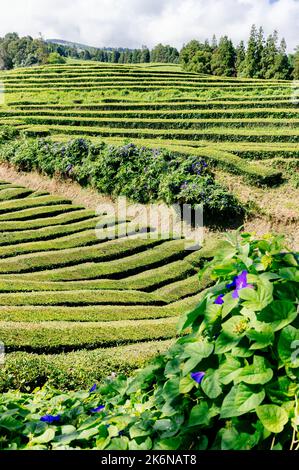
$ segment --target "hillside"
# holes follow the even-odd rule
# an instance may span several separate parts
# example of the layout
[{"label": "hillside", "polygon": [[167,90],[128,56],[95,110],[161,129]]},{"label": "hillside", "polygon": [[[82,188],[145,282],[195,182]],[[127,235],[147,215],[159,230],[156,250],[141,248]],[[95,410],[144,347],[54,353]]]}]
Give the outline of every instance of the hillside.
[{"label": "hillside", "polygon": [[[123,371],[140,365],[151,355],[167,346],[167,340],[175,337],[177,317],[197,305],[200,292],[208,285],[208,281],[199,284],[197,273],[200,265],[214,255],[216,243],[212,237],[205,248],[197,252],[186,251],[183,240],[140,238],[130,231],[130,222],[120,221],[116,227],[110,214],[96,217],[94,211],[72,203],[69,199],[49,195],[44,191],[34,191],[21,186],[0,181],[0,307],[1,313],[0,336],[6,347],[6,369],[0,373],[0,387],[7,383],[7,373],[13,371],[13,385],[22,385],[22,379],[26,379],[26,385],[36,386],[46,374],[51,380],[60,372],[62,385],[70,375],[75,384],[82,384],[82,378],[91,373],[94,380],[99,379],[112,370]],[[109,241],[109,234],[126,228],[129,236]],[[81,371],[81,359],[90,361],[91,369],[86,372]],[[106,236],[99,237],[104,230],[96,227],[103,223],[108,227]]]},{"label": "hillside", "polygon": [[[205,248],[195,253],[185,252],[182,240],[124,238],[100,241],[96,238],[94,228],[99,220],[92,211],[65,198],[30,189],[30,174],[26,184],[18,184],[18,178],[5,180],[5,166],[0,191],[0,299],[1,317],[0,332],[7,349],[6,369],[0,372],[0,387],[9,387],[8,376],[12,386],[37,385],[49,378],[63,386],[81,386],[88,376],[98,380],[112,370],[128,371],[138,366],[158,350],[165,348],[176,334],[177,317],[197,304],[205,284],[198,284],[198,268],[216,253],[215,236],[208,233]],[[292,99],[290,83],[286,81],[219,78],[182,72],[178,65],[158,64],[128,66],[73,62],[65,65],[19,69],[1,74],[5,89],[5,102],[0,108],[0,123],[15,126],[30,137],[46,137],[62,142],[77,137],[87,137],[95,142],[105,141],[117,145],[129,141],[151,148],[164,147],[172,151],[174,155],[203,157],[213,169],[217,180],[235,194],[245,205],[248,214],[244,227],[264,232],[273,228],[286,233],[294,246],[298,243],[299,201],[298,185],[299,127],[299,111]],[[82,362],[90,364],[89,368],[82,373]],[[223,220],[218,220],[218,230],[222,230]],[[120,221],[129,226],[130,221]],[[116,230],[111,221],[111,231]]]},{"label": "hillside", "polygon": [[[296,92],[289,81],[228,78],[202,75],[182,72],[179,66],[168,64],[116,65],[74,61],[68,64],[19,69],[1,74],[5,87],[5,104],[0,109],[1,124],[11,124],[23,129],[31,136],[49,136],[58,141],[85,135],[96,141],[104,140],[111,143],[119,144],[125,140],[151,147],[166,147],[183,154],[204,157],[215,168],[216,176],[254,210],[254,216],[263,217],[271,228],[279,229],[288,224],[290,234],[296,239],[299,209],[298,202],[299,109],[292,96]],[[280,206],[273,207],[273,200],[280,200]],[[291,200],[285,198],[285,194],[292,194]]]}]

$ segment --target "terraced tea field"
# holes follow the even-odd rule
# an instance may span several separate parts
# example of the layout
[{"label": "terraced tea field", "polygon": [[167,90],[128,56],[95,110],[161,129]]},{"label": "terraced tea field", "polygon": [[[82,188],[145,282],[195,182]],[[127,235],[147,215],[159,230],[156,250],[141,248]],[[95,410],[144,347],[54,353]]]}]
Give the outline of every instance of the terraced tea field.
[{"label": "terraced tea field", "polygon": [[[115,225],[109,214],[98,218],[93,211],[71,203],[69,199],[60,198],[2,181],[0,187],[0,339],[5,343],[7,355],[6,367],[0,370],[0,388],[35,386],[49,379],[63,387],[85,386],[86,381],[99,379],[115,370],[126,372],[167,346],[176,333],[177,316],[195,306],[208,281],[198,284],[198,268],[217,251],[217,241],[212,237],[198,253],[186,251],[182,240],[153,239],[132,235],[114,240],[98,239],[95,230],[97,224],[105,223],[109,234],[127,226],[130,234],[130,220],[121,220]],[[28,136],[48,136],[59,141],[84,135],[97,141],[123,143],[124,139],[150,147],[165,147],[179,153],[202,156],[220,172],[224,184],[236,175],[249,186],[246,192],[257,186],[274,201],[281,203],[281,195],[288,192],[293,178],[298,180],[299,132],[299,108],[292,98],[292,87],[287,81],[220,78],[181,72],[177,66],[160,67],[98,64],[90,61],[1,72],[0,78],[4,83],[4,104],[0,106],[0,125],[9,124],[24,130]],[[272,188],[282,184],[287,185],[277,194]],[[293,191],[292,201],[288,199],[287,204],[294,204],[297,196]],[[292,219],[295,224],[299,221],[298,213]]]},{"label": "terraced tea field", "polygon": [[[199,285],[197,273],[199,265],[212,256],[216,241],[211,240],[210,246],[196,252],[185,251],[184,240],[153,239],[130,234],[130,221],[119,220],[116,226],[110,215],[95,216],[94,211],[73,204],[68,200],[0,181],[0,338],[4,342],[7,354],[6,363],[8,368],[13,367],[15,381],[26,380],[26,384],[38,383],[46,376],[52,377],[60,372],[63,376],[75,376],[76,382],[80,381],[79,365],[83,357],[89,364],[83,374],[88,376],[90,366],[94,376],[100,377],[114,370],[130,368],[142,363],[146,358],[167,346],[169,340],[176,335],[177,316],[195,305],[205,284]],[[125,227],[129,236],[112,240],[107,238],[113,233],[122,232]]]},{"label": "terraced tea field", "polygon": [[1,75],[4,81],[5,103],[0,109],[0,124],[9,123],[26,130],[29,135],[50,135],[59,140],[75,136],[86,136],[112,142],[119,142],[128,139],[143,145],[171,147],[183,152],[208,157],[217,165],[224,167],[225,171],[253,177],[252,182],[267,184],[278,183],[280,172],[289,167],[296,168],[299,154],[299,108],[291,97],[294,91],[288,81],[221,78],[181,72],[178,66],[160,67],[133,65],[118,65],[89,62],[75,63],[14,70]]}]

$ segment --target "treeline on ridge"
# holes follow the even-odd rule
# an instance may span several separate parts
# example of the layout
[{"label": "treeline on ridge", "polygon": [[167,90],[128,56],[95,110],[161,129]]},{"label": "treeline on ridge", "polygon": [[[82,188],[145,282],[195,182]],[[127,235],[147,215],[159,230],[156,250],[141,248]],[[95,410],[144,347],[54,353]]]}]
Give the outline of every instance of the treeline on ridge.
[{"label": "treeline on ridge", "polygon": [[294,54],[287,54],[287,46],[284,39],[280,41],[276,30],[266,38],[262,27],[258,29],[253,24],[247,44],[242,40],[236,48],[229,36],[222,36],[218,42],[214,34],[212,41],[207,40],[203,42],[194,39],[183,46],[180,52],[175,48],[169,45],[158,44],[151,51],[146,45],[139,49],[111,48],[100,48],[84,46],[80,49],[76,44],[68,43],[64,44],[45,41],[41,38],[35,39],[29,36],[20,38],[16,33],[9,33],[0,39],[0,69],[11,69],[15,67],[24,67],[49,63],[65,63],[67,58],[122,64],[147,63],[180,63],[186,71],[219,76],[267,79],[299,79],[299,45]]}]

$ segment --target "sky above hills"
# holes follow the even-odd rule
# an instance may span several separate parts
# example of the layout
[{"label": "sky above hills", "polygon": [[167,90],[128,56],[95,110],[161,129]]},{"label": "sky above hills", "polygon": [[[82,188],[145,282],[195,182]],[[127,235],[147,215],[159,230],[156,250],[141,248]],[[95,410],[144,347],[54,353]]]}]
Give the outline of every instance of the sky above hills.
[{"label": "sky above hills", "polygon": [[231,37],[236,43],[242,39],[246,40],[252,24],[262,25],[267,34],[277,28],[280,37],[285,36],[290,53],[299,43],[299,0],[10,0],[1,3],[0,22],[0,35],[15,31],[22,35],[29,34],[36,38],[41,32],[44,38],[58,38],[87,44],[99,47],[107,46],[122,47],[139,47],[143,44],[152,47],[159,42],[171,44],[179,48],[188,41],[195,38],[201,40],[211,37],[215,33],[218,38],[225,34]]}]

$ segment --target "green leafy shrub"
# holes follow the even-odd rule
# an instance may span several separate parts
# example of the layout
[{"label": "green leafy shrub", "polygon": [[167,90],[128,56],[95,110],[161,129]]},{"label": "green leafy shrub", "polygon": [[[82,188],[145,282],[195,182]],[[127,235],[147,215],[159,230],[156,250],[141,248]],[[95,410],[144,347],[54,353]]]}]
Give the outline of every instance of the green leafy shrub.
[{"label": "green leafy shrub", "polygon": [[18,140],[11,140],[0,148],[0,160],[8,161],[21,170],[26,171],[37,170],[50,176],[57,175],[64,178],[71,178],[83,185],[90,185],[103,193],[115,196],[123,195],[135,202],[144,203],[152,203],[160,200],[170,204],[177,203],[181,204],[188,203],[192,205],[202,204],[209,217],[216,217],[220,214],[243,215],[244,209],[235,197],[215,181],[211,168],[202,157],[194,155],[180,155],[166,149],[152,149],[145,147],[139,147],[131,143],[121,146],[114,146],[103,143],[96,145],[87,140],[82,138],[71,140],[64,144],[45,139],[33,139],[24,137]]},{"label": "green leafy shrub", "polygon": [[130,378],[111,376],[98,390],[94,387],[89,391],[64,394],[46,387],[31,394],[9,392],[0,398],[1,417],[0,422],[1,446],[5,449],[31,448],[42,449],[95,448],[102,449],[207,449],[238,450],[253,449],[298,450],[299,400],[299,323],[298,308],[299,286],[298,253],[292,253],[285,246],[283,237],[267,235],[258,239],[247,233],[228,235],[214,260],[201,273],[202,277],[208,268],[215,285],[207,290],[196,309],[182,317],[179,328],[184,335],[164,354],[157,357],[146,367]]}]

